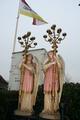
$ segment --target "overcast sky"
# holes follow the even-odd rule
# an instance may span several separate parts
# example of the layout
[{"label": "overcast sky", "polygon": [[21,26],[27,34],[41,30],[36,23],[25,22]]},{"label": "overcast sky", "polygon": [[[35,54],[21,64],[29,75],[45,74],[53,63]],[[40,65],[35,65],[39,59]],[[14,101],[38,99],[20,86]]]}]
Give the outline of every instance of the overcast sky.
[{"label": "overcast sky", "polygon": [[[32,23],[32,18],[31,18],[24,16],[21,15],[19,21],[18,33],[17,36],[21,36],[27,32],[27,31],[31,31],[34,36],[36,36],[36,41],[37,39],[38,44],[37,48],[45,48],[48,50],[50,50],[50,46],[44,40],[42,36],[46,33],[46,31],[52,24],[56,24],[58,29],[60,27],[61,27],[63,31],[67,33],[67,37],[65,39],[59,46],[59,52],[62,56],[64,59],[66,67],[66,73],[71,80],[71,81],[76,82],[80,82],[80,41],[80,8],[78,5],[79,0],[27,0],[27,2],[31,7],[34,11],[35,11],[49,23],[44,25],[38,26],[33,26]],[[17,12],[18,10],[19,0],[1,0],[0,3],[0,74],[7,80],[9,80],[9,72],[11,64],[11,60],[13,45],[14,36],[16,23]],[[18,42],[16,44],[16,51],[19,51],[20,49]]]}]

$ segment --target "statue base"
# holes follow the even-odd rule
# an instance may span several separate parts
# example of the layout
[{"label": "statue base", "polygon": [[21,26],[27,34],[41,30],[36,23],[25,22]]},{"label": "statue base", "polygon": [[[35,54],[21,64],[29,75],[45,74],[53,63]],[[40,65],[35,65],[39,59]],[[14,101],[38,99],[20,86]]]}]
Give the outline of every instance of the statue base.
[{"label": "statue base", "polygon": [[15,110],[14,115],[14,120],[39,120],[39,116],[34,114],[35,113],[28,112],[24,112],[19,110]]},{"label": "statue base", "polygon": [[17,110],[15,110],[14,114],[18,116],[31,116],[32,114],[32,112],[23,111]]},{"label": "statue base", "polygon": [[52,120],[60,120],[60,114],[61,113],[57,112],[52,114],[45,113],[41,113],[39,116],[42,118]]}]

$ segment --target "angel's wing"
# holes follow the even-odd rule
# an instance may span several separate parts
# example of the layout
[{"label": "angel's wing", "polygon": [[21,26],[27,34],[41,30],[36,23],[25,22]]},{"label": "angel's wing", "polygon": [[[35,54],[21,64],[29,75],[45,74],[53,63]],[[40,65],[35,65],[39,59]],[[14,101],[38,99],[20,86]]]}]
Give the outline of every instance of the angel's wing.
[{"label": "angel's wing", "polygon": [[65,72],[65,64],[63,58],[59,55],[58,54],[58,58],[57,58],[59,63],[59,67],[60,77],[60,87],[59,98],[59,102],[60,102],[62,91],[64,82]]},{"label": "angel's wing", "polygon": [[36,57],[34,57],[34,60],[36,67],[35,66],[36,70],[34,77],[34,87],[32,97],[33,95],[33,105],[35,105],[37,93],[38,91],[38,86],[39,74],[39,65],[38,61]]}]

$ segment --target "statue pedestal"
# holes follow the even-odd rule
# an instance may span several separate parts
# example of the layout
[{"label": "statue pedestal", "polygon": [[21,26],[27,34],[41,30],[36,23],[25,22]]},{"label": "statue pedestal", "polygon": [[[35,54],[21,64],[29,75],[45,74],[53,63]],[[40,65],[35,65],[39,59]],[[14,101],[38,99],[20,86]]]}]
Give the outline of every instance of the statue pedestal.
[{"label": "statue pedestal", "polygon": [[52,120],[60,120],[60,114],[61,113],[57,112],[53,114],[41,113],[39,116],[42,118]]},{"label": "statue pedestal", "polygon": [[31,116],[33,114],[30,112],[25,112],[23,111],[17,110],[13,113],[18,116]]},{"label": "statue pedestal", "polygon": [[38,116],[29,112],[23,112],[19,110],[16,110],[14,113],[14,120],[38,120],[40,118]]}]

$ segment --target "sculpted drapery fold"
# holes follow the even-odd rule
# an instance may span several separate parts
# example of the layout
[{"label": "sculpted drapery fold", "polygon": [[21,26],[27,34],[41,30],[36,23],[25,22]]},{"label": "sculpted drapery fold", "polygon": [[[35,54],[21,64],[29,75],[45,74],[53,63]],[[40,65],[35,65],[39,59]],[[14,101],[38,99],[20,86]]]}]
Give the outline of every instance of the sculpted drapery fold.
[{"label": "sculpted drapery fold", "polygon": [[26,57],[26,55],[24,56],[20,65],[21,75],[21,79],[20,90],[21,94],[20,92],[19,105],[19,109],[24,112],[32,112],[33,110],[33,105],[35,105],[37,92],[38,87],[37,83],[38,85],[38,64],[33,62],[33,58],[32,54],[28,54]]},{"label": "sculpted drapery fold", "polygon": [[52,114],[52,113],[56,112],[59,108],[59,104],[61,95],[63,82],[63,77],[61,76],[64,76],[62,72],[63,64],[60,62],[62,61],[59,56],[54,54],[53,51],[50,51],[48,54],[48,58],[49,59],[45,60],[43,68],[44,70],[44,108],[43,112],[46,113]]}]

